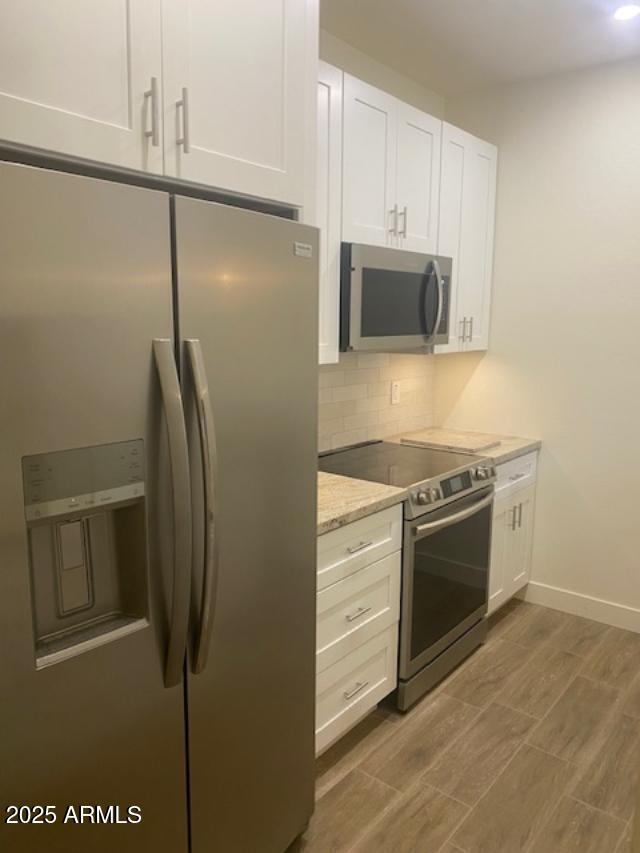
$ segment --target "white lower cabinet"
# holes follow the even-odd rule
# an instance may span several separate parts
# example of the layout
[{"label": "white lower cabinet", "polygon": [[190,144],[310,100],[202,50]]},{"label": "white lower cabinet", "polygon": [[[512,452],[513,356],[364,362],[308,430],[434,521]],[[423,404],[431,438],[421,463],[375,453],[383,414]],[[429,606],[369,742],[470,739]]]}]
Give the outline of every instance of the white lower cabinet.
[{"label": "white lower cabinet", "polygon": [[498,477],[494,507],[490,569],[488,613],[494,612],[528,583],[530,578],[535,498],[536,462],[537,453],[533,453],[498,467]]},{"label": "white lower cabinet", "polygon": [[322,752],[353,726],[397,686],[398,628],[400,601],[402,505],[397,505],[321,536],[318,541],[317,647],[316,656],[316,754]]}]

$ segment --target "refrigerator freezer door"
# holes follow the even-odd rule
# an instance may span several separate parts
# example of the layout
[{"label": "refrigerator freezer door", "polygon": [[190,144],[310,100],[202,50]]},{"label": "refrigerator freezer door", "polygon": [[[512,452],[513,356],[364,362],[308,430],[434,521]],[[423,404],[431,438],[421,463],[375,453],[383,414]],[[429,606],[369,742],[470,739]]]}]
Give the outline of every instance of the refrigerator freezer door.
[{"label": "refrigerator freezer door", "polygon": [[[317,412],[317,232],[300,224],[196,200],[176,198],[175,215],[180,334],[182,345],[184,394],[190,442],[195,530],[193,630],[194,646],[198,646],[203,612],[202,589],[214,596],[209,650],[203,670],[188,677],[189,735],[193,853],[209,851],[281,853],[305,827],[313,809]],[[203,460],[213,454],[202,451],[193,383],[194,372],[185,341],[199,339],[215,436],[214,533],[218,540],[216,557],[210,561],[217,582],[203,585],[205,546]]]},{"label": "refrigerator freezer door", "polygon": [[[171,535],[163,549],[158,546],[158,527],[170,528],[170,507],[158,498],[167,445],[151,340],[173,337],[169,199],[159,193],[16,165],[1,164],[0,169],[0,673],[0,849],[32,853],[107,853],[149,850],[179,853],[187,849],[183,685],[165,689],[164,670],[171,611]],[[6,824],[8,806],[55,806],[56,822]],[[130,806],[141,808],[141,822],[115,826],[114,820],[127,821]],[[85,812],[82,825],[76,822],[82,805],[94,808]],[[107,823],[95,823],[97,805]],[[20,815],[32,820],[37,810]],[[75,809],[65,824],[68,806]]]}]

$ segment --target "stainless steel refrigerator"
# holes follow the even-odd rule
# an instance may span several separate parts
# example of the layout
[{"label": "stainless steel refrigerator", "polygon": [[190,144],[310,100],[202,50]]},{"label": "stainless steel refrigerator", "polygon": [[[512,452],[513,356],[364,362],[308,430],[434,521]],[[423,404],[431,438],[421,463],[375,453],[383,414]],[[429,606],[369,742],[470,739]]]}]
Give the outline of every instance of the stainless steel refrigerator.
[{"label": "stainless steel refrigerator", "polygon": [[0,166],[0,785],[0,848],[15,853],[110,852],[282,853],[309,820],[313,805],[317,359],[317,232],[296,222],[190,198],[14,164]]}]

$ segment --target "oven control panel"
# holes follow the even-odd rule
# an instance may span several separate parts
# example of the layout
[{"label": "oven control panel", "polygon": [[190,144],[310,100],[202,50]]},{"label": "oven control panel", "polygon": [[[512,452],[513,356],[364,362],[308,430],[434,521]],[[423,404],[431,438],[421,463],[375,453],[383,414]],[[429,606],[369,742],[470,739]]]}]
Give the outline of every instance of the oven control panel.
[{"label": "oven control panel", "polygon": [[496,469],[492,464],[487,464],[456,471],[446,478],[430,480],[417,486],[410,491],[409,504],[413,517],[423,513],[431,511],[459,497],[473,492],[478,489],[489,485],[495,481],[497,474]]}]

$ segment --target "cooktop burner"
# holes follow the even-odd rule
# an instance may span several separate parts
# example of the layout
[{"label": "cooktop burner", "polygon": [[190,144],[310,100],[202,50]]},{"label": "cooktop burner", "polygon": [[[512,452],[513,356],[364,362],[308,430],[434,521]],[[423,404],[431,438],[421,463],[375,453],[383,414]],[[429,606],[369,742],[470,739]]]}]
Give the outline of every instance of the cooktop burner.
[{"label": "cooktop burner", "polygon": [[482,457],[381,441],[377,441],[321,454],[319,461],[319,470],[365,480],[397,486],[403,488],[453,472],[460,468],[472,466],[483,461]]}]

